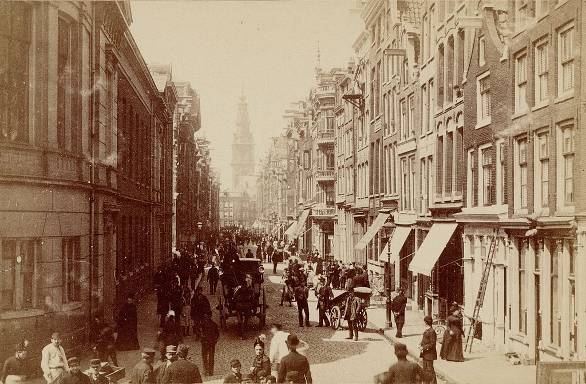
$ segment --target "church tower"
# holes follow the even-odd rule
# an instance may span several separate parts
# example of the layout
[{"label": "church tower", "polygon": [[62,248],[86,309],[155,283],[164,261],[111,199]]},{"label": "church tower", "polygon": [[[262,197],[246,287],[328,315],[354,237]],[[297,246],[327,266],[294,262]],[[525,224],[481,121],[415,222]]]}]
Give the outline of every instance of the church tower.
[{"label": "church tower", "polygon": [[232,147],[232,187],[234,192],[246,192],[250,196],[254,196],[256,179],[255,172],[254,143],[254,139],[250,129],[250,122],[248,113],[246,97],[241,95],[238,105],[238,109],[236,121],[236,132],[234,133]]}]

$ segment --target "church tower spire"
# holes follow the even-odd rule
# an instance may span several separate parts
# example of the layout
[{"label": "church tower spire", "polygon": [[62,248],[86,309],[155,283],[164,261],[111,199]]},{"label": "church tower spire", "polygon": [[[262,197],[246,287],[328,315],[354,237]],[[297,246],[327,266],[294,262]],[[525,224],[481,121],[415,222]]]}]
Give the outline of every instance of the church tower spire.
[{"label": "church tower spire", "polygon": [[236,128],[233,136],[232,151],[232,185],[234,192],[241,193],[246,192],[249,196],[253,196],[255,192],[254,186],[256,182],[255,169],[254,142],[254,138],[250,129],[250,120],[248,110],[248,103],[242,86],[241,94],[238,102],[236,120]]}]

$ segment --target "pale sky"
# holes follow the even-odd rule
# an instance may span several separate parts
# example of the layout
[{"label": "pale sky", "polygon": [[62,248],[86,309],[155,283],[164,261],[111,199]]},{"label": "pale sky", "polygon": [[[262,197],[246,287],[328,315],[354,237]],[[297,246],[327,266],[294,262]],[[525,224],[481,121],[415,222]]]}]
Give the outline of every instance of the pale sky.
[{"label": "pale sky", "polygon": [[279,134],[284,125],[282,115],[291,102],[306,98],[314,81],[318,40],[321,53],[321,66],[325,71],[332,67],[345,68],[353,54],[351,46],[363,27],[360,14],[353,10],[357,0],[294,0],[286,1],[137,1],[131,2],[133,15],[132,33],[147,63],[172,63],[174,80],[190,81],[201,97],[202,130],[212,143],[212,163],[220,172],[223,188],[229,188],[231,180],[230,166],[232,134],[235,129],[237,103],[242,87],[248,100],[251,127],[256,143],[256,161],[263,157],[271,137]]}]

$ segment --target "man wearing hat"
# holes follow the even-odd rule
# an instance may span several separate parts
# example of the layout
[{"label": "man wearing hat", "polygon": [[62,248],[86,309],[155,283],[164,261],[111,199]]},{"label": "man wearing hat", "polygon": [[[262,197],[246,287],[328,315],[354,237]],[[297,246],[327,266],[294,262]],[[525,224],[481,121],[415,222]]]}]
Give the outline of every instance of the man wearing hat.
[{"label": "man wearing hat", "polygon": [[297,347],[299,346],[299,340],[296,334],[290,334],[287,338],[287,345],[289,349],[289,354],[282,358],[280,364],[279,363],[277,382],[280,383],[290,383],[287,380],[287,374],[290,372],[297,372],[297,378],[295,383],[303,383],[312,384],[312,378],[308,359],[297,351]]},{"label": "man wearing hat", "polygon": [[197,365],[187,359],[189,350],[189,346],[181,343],[177,348],[177,360],[171,363],[166,369],[163,377],[162,384],[202,383],[202,379]]},{"label": "man wearing hat", "polygon": [[324,325],[328,328],[330,325],[329,320],[326,315],[326,312],[329,308],[331,299],[333,298],[333,294],[332,290],[329,286],[325,284],[326,280],[324,276],[319,276],[319,287],[317,291],[317,297],[318,299],[317,306],[319,317],[318,327],[322,327]]},{"label": "man wearing hat", "polygon": [[380,384],[394,384],[398,383],[405,384],[417,384],[428,378],[427,374],[417,363],[408,361],[407,358],[408,353],[406,345],[402,343],[396,343],[394,348],[398,361],[390,367],[388,371],[381,375],[377,375],[375,378],[375,383]]},{"label": "man wearing hat", "polygon": [[231,371],[228,375],[224,377],[223,383],[225,384],[238,383],[242,383],[241,364],[239,360],[235,359],[234,359],[230,361],[230,365]]},{"label": "man wearing hat", "polygon": [[165,358],[158,366],[154,368],[154,373],[157,383],[161,383],[164,381],[164,377],[168,368],[169,368],[171,364],[177,360],[177,345],[167,345],[165,348]]},{"label": "man wearing hat", "polygon": [[87,376],[81,371],[79,359],[76,357],[72,357],[68,359],[69,371],[63,375],[60,381],[60,384],[90,384],[90,380],[88,376]]},{"label": "man wearing hat", "polygon": [[427,327],[428,328],[424,331],[420,345],[421,350],[420,357],[422,359],[423,369],[430,375],[430,380],[426,381],[425,384],[436,384],[437,382],[435,373],[433,363],[437,358],[437,336],[435,331],[433,328],[433,318],[430,316],[425,316],[424,321]]},{"label": "man wearing hat", "polygon": [[153,370],[153,365],[155,357],[155,350],[150,348],[145,348],[142,353],[142,359],[137,363],[132,372],[130,380],[130,384],[155,384],[155,378]]},{"label": "man wearing hat", "polygon": [[403,337],[402,333],[402,329],[404,325],[405,321],[405,312],[407,301],[407,299],[404,294],[404,289],[400,288],[398,291],[398,295],[392,300],[391,307],[394,314],[395,322],[397,327],[396,336],[398,339]]},{"label": "man wearing hat", "polygon": [[51,335],[51,342],[42,349],[42,355],[41,366],[45,380],[50,384],[56,381],[69,370],[69,366],[65,352],[61,344],[61,336],[56,332]]},{"label": "man wearing hat", "polygon": [[29,370],[26,363],[26,357],[27,353],[26,348],[24,343],[18,343],[15,349],[15,354],[7,359],[4,364],[2,372],[0,374],[0,382],[7,384],[14,384],[24,382],[29,374]]}]

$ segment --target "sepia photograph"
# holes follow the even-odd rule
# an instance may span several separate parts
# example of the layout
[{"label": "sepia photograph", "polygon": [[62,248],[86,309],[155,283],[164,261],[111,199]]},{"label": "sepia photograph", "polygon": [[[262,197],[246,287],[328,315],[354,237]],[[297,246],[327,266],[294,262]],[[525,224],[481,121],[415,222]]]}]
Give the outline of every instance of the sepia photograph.
[{"label": "sepia photograph", "polygon": [[191,384],[196,383],[327,384],[586,384],[586,131],[586,42],[586,0],[0,0],[0,384]]}]

